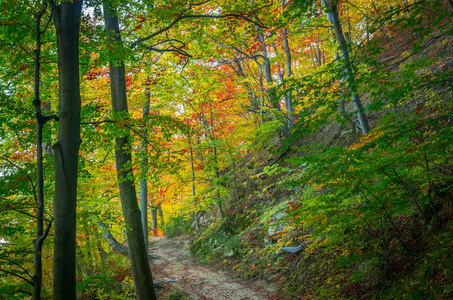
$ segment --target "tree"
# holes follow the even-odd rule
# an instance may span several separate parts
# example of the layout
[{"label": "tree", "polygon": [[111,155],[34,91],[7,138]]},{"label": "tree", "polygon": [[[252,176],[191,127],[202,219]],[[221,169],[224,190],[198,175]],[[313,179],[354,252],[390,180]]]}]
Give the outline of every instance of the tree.
[{"label": "tree", "polygon": [[343,32],[339,15],[338,8],[338,2],[336,1],[322,0],[323,4],[325,5],[327,17],[332,24],[336,33],[336,37],[343,61],[344,67],[345,77],[348,83],[349,87],[352,97],[352,101],[356,111],[361,129],[364,134],[366,134],[370,131],[370,127],[366,116],[356,87],[354,81],[354,72],[352,66],[352,62],[349,56],[350,48]]},{"label": "tree", "polygon": [[[146,127],[146,120],[148,119],[150,110],[150,95],[146,87],[145,96],[145,100],[143,104],[143,117],[144,123],[143,127],[141,147],[142,155],[141,161],[140,194],[140,201],[141,217],[145,244],[145,248],[148,249],[149,248],[148,233],[148,212],[147,208],[148,204],[148,185],[147,176],[149,165],[149,161],[147,153],[148,148],[147,139],[148,135],[148,131]],[[157,219],[153,217],[153,225],[155,219]]]},{"label": "tree", "polygon": [[[155,294],[151,272],[148,259],[147,250],[145,246],[140,210],[138,206],[133,173],[131,168],[132,164],[131,145],[130,136],[127,131],[115,138],[115,152],[116,166],[119,184],[120,196],[126,227],[126,231],[129,249],[129,253],[136,292],[139,299],[157,299]],[[128,111],[126,89],[125,67],[124,62],[111,60],[109,63],[112,105],[114,112],[123,118],[127,116]],[[105,28],[109,31],[110,38],[119,46],[121,46],[121,37],[116,7],[111,3],[105,1],[103,7],[105,24]],[[141,209],[147,210],[146,206]]]},{"label": "tree", "polygon": [[76,299],[76,273],[75,269],[76,261],[76,218],[77,184],[79,147],[81,143],[80,132],[80,117],[81,105],[79,75],[79,31],[82,6],[83,0],[78,1],[64,2],[57,5],[52,1],[51,6],[54,11],[54,22],[56,30],[58,55],[59,93],[59,123],[58,140],[53,146],[55,158],[55,195],[53,209],[55,223],[54,242],[54,300],[65,300]]},{"label": "tree", "polygon": [[34,52],[34,95],[33,106],[35,107],[36,125],[36,154],[37,164],[36,196],[37,200],[36,221],[36,238],[33,242],[34,250],[34,268],[35,273],[33,277],[33,299],[36,300],[41,299],[41,295],[42,279],[43,275],[42,270],[42,249],[43,243],[50,231],[52,220],[48,220],[47,228],[44,231],[44,212],[45,208],[44,197],[43,143],[43,126],[51,119],[56,117],[47,117],[42,115],[40,95],[40,79],[41,41],[41,36],[47,29],[41,30],[41,20],[47,8],[47,2],[44,2],[43,7],[40,11],[35,14],[35,34],[36,48]]}]

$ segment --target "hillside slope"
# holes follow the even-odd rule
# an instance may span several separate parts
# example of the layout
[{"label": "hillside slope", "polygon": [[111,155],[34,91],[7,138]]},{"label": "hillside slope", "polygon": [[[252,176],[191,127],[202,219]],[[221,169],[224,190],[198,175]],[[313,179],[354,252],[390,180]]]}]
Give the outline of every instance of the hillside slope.
[{"label": "hillside slope", "polygon": [[[289,139],[272,138],[245,158],[238,172],[240,203],[236,200],[232,189],[226,219],[209,218],[206,223],[207,228],[196,234],[190,249],[203,261],[214,261],[235,272],[240,277],[261,279],[278,284],[280,290],[289,299],[449,299],[453,297],[453,252],[453,169],[452,98],[453,44],[450,19],[432,25],[433,11],[427,8],[421,12],[424,31],[415,32],[404,24],[390,37],[380,37],[367,48],[361,48],[357,56],[357,67],[368,66],[357,78],[373,129],[370,134],[363,136],[348,122],[336,120],[335,116],[316,122],[299,124]],[[371,58],[368,51],[376,50]]]}]

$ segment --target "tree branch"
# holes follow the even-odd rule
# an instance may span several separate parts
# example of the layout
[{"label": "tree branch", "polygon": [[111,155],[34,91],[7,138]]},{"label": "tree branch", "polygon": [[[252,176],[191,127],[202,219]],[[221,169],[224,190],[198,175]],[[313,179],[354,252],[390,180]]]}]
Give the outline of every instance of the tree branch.
[{"label": "tree branch", "polygon": [[2,258],[2,260],[4,260],[17,266],[25,272],[27,276],[28,275],[33,281],[33,277],[29,273],[24,267],[17,263],[12,260],[6,258]]},{"label": "tree branch", "polygon": [[194,7],[201,6],[211,1],[207,0],[199,3],[190,4],[188,8],[184,9],[170,24],[163,28],[143,38],[141,38],[131,44],[131,48],[135,48],[139,44],[151,39],[156,36],[160,34],[169,30],[180,21],[184,19],[195,18],[207,18],[218,19],[232,17],[243,19],[256,25],[262,28],[267,28],[258,18],[257,21],[250,18],[251,15],[256,14],[257,11],[273,4],[273,2],[264,6],[254,10],[245,16],[243,15],[232,13],[221,15],[202,15],[204,14],[196,15],[183,15]]},{"label": "tree branch", "polygon": [[16,168],[22,173],[26,176],[30,183],[32,187],[34,197],[36,202],[37,202],[36,189],[36,187],[33,181],[29,175],[20,167],[15,164],[10,160],[7,158],[3,158],[2,156],[1,160],[2,159],[6,161],[12,165],[12,166]]},{"label": "tree branch", "polygon": [[39,237],[38,242],[39,248],[41,248],[44,241],[47,237],[50,231],[52,225],[53,219],[52,217],[52,220],[45,220],[49,223],[48,224],[45,231],[41,237]]},{"label": "tree branch", "polygon": [[17,274],[6,270],[0,268],[0,271],[11,275],[14,276],[15,276],[25,281],[31,285],[33,286],[33,282],[20,275]]}]

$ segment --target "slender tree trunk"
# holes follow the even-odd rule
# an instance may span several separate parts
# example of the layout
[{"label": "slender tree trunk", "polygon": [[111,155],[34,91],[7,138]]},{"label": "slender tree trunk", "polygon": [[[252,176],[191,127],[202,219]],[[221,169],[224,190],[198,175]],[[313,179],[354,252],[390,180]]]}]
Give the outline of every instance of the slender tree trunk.
[{"label": "slender tree trunk", "polygon": [[141,170],[140,193],[140,200],[141,218],[143,227],[143,231],[145,244],[146,249],[149,249],[148,230],[148,209],[147,211],[148,202],[147,198],[148,198],[147,176],[148,168],[149,168],[148,164],[147,143],[148,131],[146,128],[146,123],[148,119],[149,115],[150,105],[150,94],[147,87],[145,93],[145,101],[143,107],[143,118],[144,122],[143,131],[143,138],[141,142],[141,149],[142,153],[141,164]]},{"label": "slender tree trunk", "polygon": [[[269,98],[273,108],[276,110],[276,116],[280,121],[281,125],[280,128],[284,136],[287,137],[289,136],[289,131],[287,123],[284,119],[280,114],[281,112],[281,108],[278,97],[276,89],[272,87],[268,89]],[[264,44],[265,40],[263,33],[258,33],[258,41],[262,43],[263,50],[262,51],[262,55],[264,58],[264,67],[263,65],[264,73],[264,78],[267,84],[272,84],[273,80],[272,79],[271,66],[266,45]]]},{"label": "slender tree trunk", "polygon": [[[286,27],[283,31],[284,48],[283,49],[285,53],[286,59],[286,78],[289,79],[292,75],[292,60],[288,37],[289,31]],[[285,103],[287,116],[287,127],[289,131],[293,127],[292,118],[293,111],[292,104],[292,96],[291,92],[287,92],[284,96]],[[284,80],[284,75],[282,71],[279,75],[282,84]],[[282,10],[284,7],[286,1],[282,1]],[[320,57],[320,53],[317,57],[318,63],[319,65]],[[312,59],[313,61],[313,56]]]},{"label": "slender tree trunk", "polygon": [[81,249],[79,245],[76,245],[76,256],[77,254],[76,268],[79,273],[81,279],[83,280],[84,276],[88,274],[87,273],[85,270],[85,258]]},{"label": "slender tree trunk", "polygon": [[238,206],[242,211],[242,209],[239,197],[239,191],[237,183],[237,176],[236,165],[234,157],[233,152],[229,143],[227,141],[227,149],[229,156],[231,160],[231,164],[233,177],[233,182],[234,188],[233,192]]},{"label": "slender tree trunk", "polygon": [[312,64],[313,69],[315,70],[316,68],[315,59],[316,57],[315,50],[311,43],[309,44],[311,52],[310,53],[311,55],[310,56]]},{"label": "slender tree trunk", "polygon": [[36,141],[37,151],[36,155],[37,159],[37,178],[36,199],[37,205],[36,220],[36,238],[33,242],[34,250],[34,268],[35,273],[33,279],[33,299],[37,300],[41,299],[42,275],[42,246],[50,228],[50,222],[48,225],[48,229],[44,233],[44,183],[43,160],[43,128],[45,121],[41,113],[40,86],[40,65],[41,41],[41,31],[40,26],[42,17],[48,6],[44,3],[44,8],[35,15],[35,34],[36,48],[34,52],[34,97],[33,104],[35,108],[36,122]]},{"label": "slender tree trunk", "polygon": [[[191,176],[192,191],[192,195],[194,210],[194,217],[197,231],[198,229],[199,231],[200,227],[199,217],[197,209],[196,192],[195,178],[194,159],[193,150],[193,146],[192,139],[190,131],[187,135],[188,137],[189,148],[190,154]],[[241,66],[237,62],[237,66],[239,67],[239,74],[244,75],[240,70],[241,70]],[[184,104],[184,110],[186,113],[186,108]],[[187,125],[189,128],[189,124],[187,121]]]},{"label": "slender tree trunk", "polygon": [[318,62],[318,66],[321,66],[322,64],[322,56],[320,44],[319,38],[319,34],[318,33],[317,49],[319,59]]},{"label": "slender tree trunk", "polygon": [[191,176],[192,190],[192,195],[194,210],[194,217],[197,231],[198,229],[199,231],[200,227],[199,218],[197,208],[196,196],[195,177],[194,162],[193,151],[193,147],[190,133],[188,133],[188,138],[190,153]]},{"label": "slender tree trunk", "polygon": [[[290,51],[288,36],[289,32],[288,28],[283,30],[284,36],[284,48],[286,56],[286,75],[288,79],[292,76],[292,64],[291,49]],[[292,96],[291,92],[287,92],[285,96],[286,108],[288,116],[288,129],[291,129],[293,126],[293,122],[292,118],[293,113],[292,100]]]},{"label": "slender tree trunk", "polygon": [[104,249],[102,244],[102,240],[100,239],[98,239],[96,249],[99,255],[99,260],[101,268],[101,269],[105,269],[108,256],[108,254]]},{"label": "slender tree trunk", "polygon": [[346,76],[346,80],[348,81],[350,91],[352,95],[352,101],[358,117],[359,123],[361,127],[363,133],[366,134],[370,131],[370,127],[366,116],[357,90],[354,85],[354,75],[349,56],[349,48],[342,29],[339,17],[337,4],[330,4],[328,0],[322,0],[327,10],[326,14],[328,18],[333,25],[336,32],[337,40],[345,67]]},{"label": "slender tree trunk", "polygon": [[78,160],[79,148],[81,143],[80,132],[80,116],[81,104],[79,78],[79,31],[82,5],[82,1],[75,1],[71,2],[61,2],[54,10],[54,20],[56,31],[58,55],[59,85],[59,127],[58,140],[53,146],[55,158],[55,195],[53,209],[55,223],[54,240],[54,255],[53,296],[55,300],[67,300],[76,299],[76,213],[77,191]]},{"label": "slender tree trunk", "polygon": [[42,147],[43,125],[39,120],[39,116],[41,113],[40,88],[39,89],[40,81],[40,53],[41,49],[40,30],[40,25],[42,13],[39,13],[36,17],[36,40],[35,61],[34,86],[34,102],[36,117],[36,138],[37,154],[36,152],[37,160],[37,211],[36,215],[37,219],[37,231],[36,238],[34,242],[34,262],[35,272],[33,280],[34,290],[33,300],[37,300],[41,298],[42,274],[42,259],[41,252],[42,244],[40,244],[40,239],[42,238],[44,231],[44,195],[43,154]]},{"label": "slender tree trunk", "polygon": [[157,209],[157,205],[155,206],[151,206],[151,211],[152,223],[152,227],[153,233],[155,233],[157,228],[158,228],[158,224]]},{"label": "slender tree trunk", "polygon": [[[217,181],[220,177],[220,173],[218,165],[217,148],[215,144],[216,139],[214,131],[213,117],[212,108],[212,103],[213,102],[209,101],[210,113],[210,125],[211,129],[208,128],[208,131],[211,141],[214,144],[212,148],[212,153],[214,157],[214,164],[215,178]],[[216,195],[216,196],[219,212],[221,219],[224,219],[224,212],[223,210],[221,198],[219,193],[217,190]]]},{"label": "slender tree trunk", "polygon": [[349,10],[349,6],[347,6],[347,26],[348,30],[346,35],[346,39],[348,43],[352,43],[352,34],[350,20]]},{"label": "slender tree trunk", "polygon": [[[131,146],[129,133],[124,133],[123,136],[115,138],[115,155],[119,186],[121,203],[126,226],[126,231],[129,250],[129,254],[136,293],[139,300],[157,299],[155,293],[148,258],[147,250],[145,247],[142,223],[140,210],[138,206],[136,193],[131,166],[132,164]],[[121,60],[120,62],[110,62],[109,66],[111,86],[112,106],[115,113],[128,113],[127,103],[125,73],[125,68],[124,64]],[[117,43],[121,45],[121,37],[116,9],[104,1],[104,16],[106,29],[110,31],[110,35]]]},{"label": "slender tree trunk", "polygon": [[88,263],[87,268],[88,266],[88,273],[92,274],[94,269],[95,270],[97,266],[96,257],[95,253],[96,252],[92,251],[92,244],[90,240],[90,236],[88,231],[85,227],[84,229],[85,233],[85,241],[84,250],[85,248],[87,252],[86,253]]},{"label": "slender tree trunk", "polygon": [[157,206],[157,209],[159,217],[161,221],[161,225],[163,228],[165,224],[164,219],[162,208],[160,202]]},{"label": "slender tree trunk", "polygon": [[[252,88],[251,84],[246,81],[245,80],[242,84],[242,85],[247,92],[250,102],[252,112],[257,112],[262,113],[262,108],[258,100],[258,98]],[[241,64],[237,59],[234,59],[234,66],[232,63],[231,66],[234,69],[237,76],[246,79],[247,77],[244,66],[243,62],[243,60]],[[265,122],[264,121],[261,117],[261,123]]]}]

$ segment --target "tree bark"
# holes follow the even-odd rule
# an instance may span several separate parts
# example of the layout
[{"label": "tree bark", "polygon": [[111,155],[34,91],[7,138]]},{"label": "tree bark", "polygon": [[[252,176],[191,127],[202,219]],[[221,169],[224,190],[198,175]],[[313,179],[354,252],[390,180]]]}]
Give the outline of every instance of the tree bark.
[{"label": "tree bark", "polygon": [[[212,143],[214,144],[212,148],[212,152],[214,159],[214,164],[215,178],[217,181],[220,177],[220,173],[218,165],[217,149],[216,142],[215,144],[216,139],[214,131],[213,117],[212,108],[212,103],[213,102],[209,101],[210,113],[210,129],[208,128],[209,135]],[[221,219],[224,219],[225,215],[224,214],[222,203],[220,195],[218,191],[216,191],[216,196],[219,212]]]},{"label": "tree bark", "polygon": [[158,227],[157,209],[157,204],[156,206],[152,206],[151,209],[152,226],[153,233],[155,233],[155,231]]},{"label": "tree bark", "polygon": [[363,133],[366,134],[370,131],[370,127],[366,116],[357,90],[353,85],[354,81],[354,75],[350,60],[349,55],[350,50],[342,29],[338,11],[337,3],[329,3],[329,0],[322,0],[327,10],[326,12],[328,20],[332,23],[336,33],[337,40],[345,67],[346,79],[348,82],[349,88],[352,95],[352,101],[358,117],[359,123]]},{"label": "tree bark", "polygon": [[98,220],[97,222],[102,232],[102,234],[105,239],[114,252],[125,256],[129,256],[129,252],[127,247],[118,242],[112,234],[107,228],[107,227],[102,221]]},{"label": "tree bark", "polygon": [[78,160],[79,148],[81,143],[80,132],[80,116],[81,104],[79,78],[79,31],[82,5],[82,1],[61,2],[54,10],[54,20],[56,31],[58,55],[59,85],[59,127],[58,140],[53,146],[55,158],[55,195],[53,209],[55,223],[54,242],[54,253],[53,296],[55,300],[67,300],[76,299],[76,213],[77,191]]},{"label": "tree bark", "polygon": [[165,224],[164,222],[164,218],[162,208],[160,203],[157,205],[157,209],[159,217],[161,221],[161,225],[163,228]]},{"label": "tree bark", "polygon": [[42,255],[41,255],[43,243],[48,234],[51,225],[51,221],[48,222],[46,231],[44,231],[44,179],[43,156],[43,126],[45,125],[46,121],[42,115],[40,95],[40,69],[41,39],[41,19],[47,8],[47,3],[44,3],[44,8],[35,15],[35,36],[36,48],[34,52],[34,96],[33,105],[35,109],[36,125],[36,144],[37,150],[36,154],[37,162],[37,183],[35,199],[37,203],[36,222],[36,238],[33,242],[34,250],[34,264],[33,289],[33,299],[37,300],[41,299],[42,278]]},{"label": "tree bark", "polygon": [[[129,250],[129,254],[136,293],[139,300],[157,299],[155,293],[148,258],[147,250],[145,247],[142,223],[140,210],[138,206],[136,193],[131,166],[132,165],[131,146],[129,139],[129,133],[124,133],[123,136],[115,138],[115,156],[121,203],[126,226],[126,231]],[[123,61],[111,62],[109,64],[111,87],[112,106],[115,113],[120,113],[127,114],[128,110],[127,105],[125,71],[125,67]],[[105,28],[110,31],[110,37],[117,43],[121,45],[121,37],[116,9],[105,1],[103,6],[104,10]]]},{"label": "tree bark", "polygon": [[[284,48],[286,56],[286,75],[288,79],[292,76],[292,64],[291,49],[290,51],[288,36],[289,32],[288,28],[283,30],[284,36]],[[292,117],[293,113],[292,100],[292,96],[291,92],[287,92],[287,94],[285,94],[285,101],[287,113],[288,121],[288,126],[287,124],[289,131],[293,126],[293,122]]]},{"label": "tree bark", "polygon": [[143,115],[142,117],[144,122],[143,129],[141,147],[142,156],[141,161],[141,168],[140,191],[140,200],[141,218],[143,227],[143,231],[145,244],[145,248],[149,250],[148,229],[148,213],[147,209],[148,203],[148,186],[147,178],[148,166],[147,143],[148,131],[146,128],[147,124],[146,123],[148,119],[149,115],[150,107],[150,95],[147,87],[145,90],[145,101],[143,107]]},{"label": "tree bark", "polygon": [[[281,114],[281,108],[278,97],[276,89],[272,87],[268,89],[269,97],[273,108],[276,110],[276,117],[281,123],[280,127],[281,131],[285,137],[289,137],[289,131],[287,123]],[[263,33],[258,33],[258,41],[262,43],[262,55],[264,58],[264,63],[263,67],[264,73],[264,78],[267,84],[272,84],[273,80],[272,77],[270,60],[268,56],[267,46],[264,44],[265,40]]]},{"label": "tree bark", "polygon": [[[102,221],[98,220],[97,222],[102,232],[102,234],[112,250],[116,253],[125,256],[129,257],[129,248],[120,243],[112,234],[108,229],[107,227]],[[148,254],[149,259],[150,258],[157,258],[157,256],[155,255]],[[101,257],[102,259],[102,254]]]},{"label": "tree bark", "polygon": [[200,229],[200,225],[198,213],[197,208],[196,194],[195,177],[194,161],[193,150],[193,145],[190,132],[188,134],[188,139],[190,155],[191,175],[192,195],[194,210],[194,217],[197,231],[198,230]]}]

